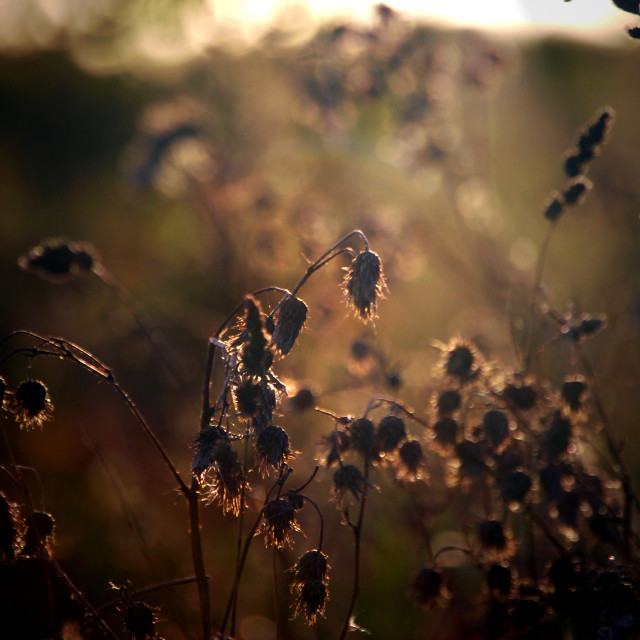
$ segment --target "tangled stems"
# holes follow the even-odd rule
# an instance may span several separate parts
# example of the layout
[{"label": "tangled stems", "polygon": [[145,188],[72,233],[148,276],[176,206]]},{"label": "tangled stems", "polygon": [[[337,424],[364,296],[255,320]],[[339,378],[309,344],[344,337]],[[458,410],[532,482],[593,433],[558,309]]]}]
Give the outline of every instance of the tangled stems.
[{"label": "tangled stems", "polygon": [[45,337],[31,331],[21,330],[8,335],[0,341],[0,347],[14,337],[25,336],[37,341],[37,345],[33,347],[15,349],[0,360],[0,365],[15,355],[25,355],[31,359],[43,355],[69,360],[109,383],[123,400],[160,456],[176,482],[188,505],[189,523],[189,531],[193,563],[198,587],[202,626],[203,640],[210,640],[211,620],[208,579],[205,571],[200,534],[199,501],[199,484],[196,478],[192,478],[191,487],[186,484],[164,447],[131,398],[118,382],[109,368],[92,354],[74,343],[55,337]]}]

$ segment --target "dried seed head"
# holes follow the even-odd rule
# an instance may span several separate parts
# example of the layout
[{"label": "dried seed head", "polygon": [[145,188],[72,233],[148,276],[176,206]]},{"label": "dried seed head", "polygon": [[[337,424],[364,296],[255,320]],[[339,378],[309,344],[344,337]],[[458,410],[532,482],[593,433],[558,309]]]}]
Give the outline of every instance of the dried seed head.
[{"label": "dried seed head", "polygon": [[316,400],[316,395],[313,389],[308,387],[300,387],[293,395],[286,398],[286,406],[288,410],[296,412],[303,412],[314,407]]},{"label": "dried seed head", "polygon": [[509,433],[509,422],[505,413],[501,410],[493,409],[486,412],[483,417],[483,432],[488,442],[494,449],[502,446],[506,439]]},{"label": "dried seed head", "polygon": [[572,432],[572,426],[569,420],[565,419],[559,411],[554,412],[551,424],[544,434],[542,442],[542,449],[550,461],[554,461],[566,452],[570,444]]},{"label": "dried seed head", "polygon": [[253,417],[251,425],[255,432],[258,433],[263,429],[272,424],[273,414],[276,404],[276,393],[273,387],[269,384],[262,382],[258,394],[257,409]]},{"label": "dried seed head", "polygon": [[581,175],[574,178],[565,186],[562,196],[566,205],[570,206],[582,204],[593,187],[592,182],[586,177]]},{"label": "dried seed head", "polygon": [[527,473],[517,470],[510,473],[505,477],[497,482],[503,499],[507,505],[514,503],[522,503],[529,492],[532,485],[531,477]]},{"label": "dried seed head", "polygon": [[311,550],[306,552],[298,559],[296,563],[291,569],[293,574],[292,587],[302,587],[306,582],[317,581],[325,582],[328,568],[327,556],[319,550]]},{"label": "dried seed head", "polygon": [[456,443],[458,435],[458,425],[457,421],[449,417],[443,417],[436,422],[433,426],[433,434],[434,440],[440,450],[444,452],[449,451]]},{"label": "dried seed head", "polygon": [[405,441],[398,450],[398,459],[400,467],[398,471],[398,477],[410,480],[415,480],[427,476],[426,460],[420,442],[414,439],[410,439]]},{"label": "dried seed head", "polygon": [[537,401],[538,394],[535,388],[529,384],[522,384],[510,383],[504,386],[503,396],[518,409],[525,410],[533,408]]},{"label": "dried seed head", "polygon": [[13,409],[17,420],[21,426],[27,429],[33,427],[40,426],[51,417],[53,409],[46,386],[41,381],[33,380],[26,380],[19,385],[14,396],[14,405]]},{"label": "dried seed head", "polygon": [[459,460],[460,464],[460,475],[467,478],[479,477],[486,468],[485,457],[485,447],[479,442],[474,442],[465,438],[455,446],[455,453]]},{"label": "dried seed head", "polygon": [[307,317],[308,309],[307,305],[301,300],[292,295],[288,295],[277,308],[273,317],[274,328],[272,332],[272,342],[277,352],[284,356],[288,354],[294,345],[297,338],[305,323]]},{"label": "dried seed head", "polygon": [[158,609],[141,602],[130,602],[124,608],[123,614],[125,626],[130,634],[132,640],[158,640],[158,635],[155,630],[155,624],[157,620]]},{"label": "dried seed head", "polygon": [[270,425],[259,431],[255,444],[257,465],[264,475],[266,474],[270,465],[277,469],[281,467],[289,458],[291,454],[288,435],[285,430],[280,427],[274,425]]},{"label": "dried seed head", "polygon": [[397,416],[390,415],[383,417],[378,426],[376,436],[379,448],[383,452],[388,453],[394,451],[407,436],[406,428],[403,420]]},{"label": "dried seed head", "polygon": [[22,552],[26,556],[37,555],[43,546],[51,544],[54,536],[55,521],[53,517],[48,513],[36,511],[30,517],[26,519],[26,527]]},{"label": "dried seed head", "polygon": [[262,312],[256,299],[248,295],[245,299],[245,315],[243,321],[243,331],[240,337],[242,341],[241,360],[244,371],[251,376],[263,376],[271,366],[273,355],[268,347],[269,341],[265,331]]},{"label": "dried seed head", "polygon": [[576,412],[581,409],[587,389],[587,384],[581,376],[576,378],[569,378],[564,381],[561,388],[561,394],[562,398],[566,403],[571,411]]},{"label": "dried seed head", "polygon": [[433,605],[440,597],[443,580],[442,574],[435,568],[422,567],[415,576],[411,584],[411,594],[416,603],[422,606],[429,607]]},{"label": "dried seed head", "polygon": [[500,560],[510,556],[514,552],[515,547],[510,535],[506,533],[501,523],[495,520],[482,520],[479,524],[477,529],[478,541],[483,552],[490,560]]},{"label": "dried seed head", "polygon": [[19,541],[19,533],[16,526],[18,518],[17,506],[8,502],[4,494],[0,491],[0,562],[10,562],[14,560]]},{"label": "dried seed head", "polygon": [[334,496],[342,506],[346,497],[349,493],[356,501],[359,500],[368,484],[358,467],[352,464],[348,464],[339,467],[334,473],[333,478],[333,487],[332,491]]},{"label": "dried seed head", "polygon": [[328,596],[327,592],[327,588],[324,582],[319,580],[307,582],[299,589],[298,596],[295,607],[295,617],[303,613],[308,624],[314,624],[318,615],[323,615],[325,608],[325,604]]},{"label": "dried seed head", "polygon": [[438,416],[443,417],[449,416],[461,407],[462,399],[460,393],[454,389],[447,389],[440,393],[436,400],[436,405]]},{"label": "dried seed head", "polygon": [[243,380],[239,385],[234,388],[233,395],[237,409],[244,416],[252,418],[258,409],[258,403],[261,387],[260,383],[255,383],[250,380]]},{"label": "dried seed head", "polygon": [[374,251],[366,250],[357,255],[348,269],[343,282],[343,290],[346,296],[348,304],[352,307],[355,313],[365,322],[374,320],[377,312],[377,301],[381,297],[386,286],[381,263],[379,256]]},{"label": "dried seed head", "polygon": [[207,490],[205,497],[208,503],[217,502],[224,512],[230,512],[237,516],[242,505],[242,492],[245,481],[243,468],[237,453],[228,441],[220,440],[214,445],[211,456],[211,464],[201,476],[201,481]]},{"label": "dried seed head", "polygon": [[544,215],[546,219],[552,222],[558,219],[564,212],[566,208],[566,204],[562,195],[555,190],[550,196],[544,208]]},{"label": "dried seed head", "polygon": [[445,375],[456,380],[462,385],[474,380],[480,375],[482,367],[481,356],[473,345],[459,338],[454,338],[450,343],[443,348],[443,357],[441,363],[442,369]]},{"label": "dried seed head", "polygon": [[262,522],[256,534],[265,533],[265,544],[273,546],[280,549],[290,542],[291,536],[291,532],[300,530],[295,518],[295,507],[289,499],[277,498],[267,502],[264,508]]},{"label": "dried seed head", "polygon": [[216,445],[221,441],[228,441],[228,435],[221,427],[215,426],[210,426],[200,431],[196,440],[196,453],[192,465],[192,473],[197,476],[201,475],[211,466],[215,463],[215,459]]},{"label": "dried seed head", "polygon": [[348,450],[350,443],[350,439],[347,433],[341,430],[336,429],[327,436],[323,436],[324,451],[321,457],[327,467],[331,467],[335,463],[340,461],[342,453]]},{"label": "dried seed head", "polygon": [[509,567],[502,564],[493,563],[487,571],[487,580],[490,591],[495,595],[501,595],[505,596],[510,594],[513,582],[512,576]]},{"label": "dried seed head", "polygon": [[368,418],[359,418],[352,423],[348,428],[350,442],[350,446],[368,460],[378,460],[378,449],[374,425]]}]

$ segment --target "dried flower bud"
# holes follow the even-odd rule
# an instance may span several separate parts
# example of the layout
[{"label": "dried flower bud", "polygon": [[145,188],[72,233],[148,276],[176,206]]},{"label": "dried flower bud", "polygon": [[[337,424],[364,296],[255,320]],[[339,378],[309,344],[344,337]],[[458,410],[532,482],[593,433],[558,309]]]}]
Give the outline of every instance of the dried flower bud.
[{"label": "dried flower bud", "polygon": [[50,400],[46,386],[40,381],[34,380],[26,380],[19,385],[14,396],[14,405],[13,409],[17,420],[21,426],[27,429],[36,426],[42,426],[44,422],[50,418],[52,413],[53,407]]},{"label": "dried flower bud", "polygon": [[352,464],[348,464],[339,467],[334,473],[333,478],[333,493],[340,504],[344,503],[346,495],[350,494],[355,500],[359,500],[368,484],[358,467]]},{"label": "dried flower bud", "polygon": [[415,576],[411,584],[411,594],[416,603],[422,606],[429,607],[433,605],[440,597],[443,580],[442,574],[435,568],[422,567]]},{"label": "dried flower bud", "polygon": [[544,434],[542,444],[542,449],[550,461],[554,461],[559,457],[566,452],[569,445],[572,433],[572,424],[562,416],[560,411],[556,411],[553,416],[552,421],[550,426]]},{"label": "dried flower bud", "polygon": [[390,415],[384,417],[378,425],[377,430],[376,437],[381,451],[387,453],[395,450],[406,437],[406,428],[403,420],[399,416]]},{"label": "dried flower bud", "polygon": [[485,456],[485,449],[482,443],[464,439],[455,446],[455,453],[460,462],[460,474],[464,477],[470,478],[479,476],[486,468],[486,464],[484,460]]},{"label": "dried flower bud", "polygon": [[494,595],[501,595],[505,596],[509,594],[511,590],[513,581],[510,569],[506,566],[498,563],[493,563],[487,571],[487,580],[489,588]]},{"label": "dried flower bud", "polygon": [[246,296],[245,301],[245,314],[243,322],[244,331],[241,335],[244,339],[242,341],[241,359],[244,370],[249,376],[263,376],[272,364],[272,354],[268,347],[268,342],[264,327],[263,316],[258,302],[251,296]]},{"label": "dried flower bud", "polygon": [[272,343],[277,351],[283,356],[288,354],[294,345],[296,340],[306,321],[308,309],[307,305],[301,300],[288,294],[285,299],[278,306],[273,316],[274,328],[272,332]]},{"label": "dried flower bud", "polygon": [[319,550],[311,550],[306,552],[299,558],[294,566],[291,570],[293,572],[292,587],[302,587],[306,582],[317,581],[325,582],[326,578],[328,567],[327,556]]},{"label": "dried flower bud", "polygon": [[245,380],[233,389],[233,395],[237,409],[243,415],[247,417],[252,417],[258,411],[258,403],[261,387],[260,383],[254,383],[250,380]]},{"label": "dried flower bud", "polygon": [[348,269],[343,282],[343,290],[346,296],[348,304],[353,308],[355,313],[365,322],[375,320],[377,309],[377,301],[381,297],[386,286],[381,263],[379,256],[374,251],[366,250],[357,255]]},{"label": "dried flower bud", "polygon": [[506,439],[509,433],[509,422],[505,413],[501,410],[493,409],[486,412],[483,417],[483,432],[489,444],[494,448],[498,448],[502,446]]},{"label": "dried flower bud", "polygon": [[291,454],[288,435],[285,430],[280,427],[273,425],[269,425],[259,432],[255,443],[257,464],[263,473],[266,473],[270,464],[277,469],[288,460]]},{"label": "dried flower bud", "polygon": [[562,215],[566,208],[566,204],[562,195],[558,192],[554,191],[545,205],[544,211],[544,215],[546,219],[552,222],[558,219]]},{"label": "dried flower bud", "polygon": [[20,257],[17,264],[24,270],[31,271],[47,279],[58,282],[63,281],[76,274],[92,270],[97,262],[95,251],[91,245],[73,242],[62,238],[49,238],[44,240],[37,246],[32,248],[27,254]]},{"label": "dried flower bud", "polygon": [[346,451],[347,451],[350,445],[350,439],[347,433],[341,430],[336,429],[327,436],[323,436],[322,440],[325,446],[325,451],[322,457],[327,467],[331,467],[335,463],[341,461],[341,454]]},{"label": "dried flower bud", "polygon": [[291,532],[300,530],[295,518],[295,507],[289,499],[277,498],[267,502],[264,508],[262,522],[256,534],[265,533],[265,545],[271,545],[281,550],[290,541],[290,536]]},{"label": "dried flower bud", "polygon": [[399,477],[411,480],[415,480],[423,476],[427,475],[426,460],[420,442],[414,439],[404,441],[398,451],[398,459],[400,466]]},{"label": "dried flower bud", "polygon": [[348,428],[350,443],[351,447],[363,456],[366,460],[378,460],[378,454],[377,441],[373,423],[368,418],[359,418],[352,423]]},{"label": "dried flower bud", "polygon": [[235,515],[239,513],[242,503],[242,492],[245,481],[243,468],[237,453],[228,441],[219,440],[213,448],[211,455],[211,463],[202,474],[201,481],[207,490],[205,497],[208,502],[217,502],[222,508],[223,512],[230,512]]},{"label": "dried flower bud", "polygon": [[517,470],[510,473],[498,482],[498,484],[503,499],[507,504],[514,503],[522,503],[532,487],[532,481],[529,475],[522,471]]},{"label": "dried flower bud", "polygon": [[217,443],[221,441],[228,441],[228,435],[221,427],[215,426],[210,426],[200,431],[196,440],[196,453],[192,465],[192,473],[195,475],[200,475],[216,462],[214,458]]},{"label": "dried flower bud", "polygon": [[587,390],[587,385],[583,378],[571,378],[564,381],[561,388],[561,394],[562,398],[567,404],[571,411],[575,412],[580,410]]},{"label": "dried flower bud", "polygon": [[325,604],[328,596],[327,592],[327,588],[324,582],[319,580],[307,582],[299,589],[298,596],[295,607],[295,616],[302,614],[304,615],[308,624],[314,624],[318,615],[324,614]]},{"label": "dried flower bud", "polygon": [[130,602],[124,608],[123,614],[125,626],[131,635],[131,640],[157,640],[158,636],[155,630],[155,624],[157,620],[158,609],[141,602]]},{"label": "dried flower bud", "polygon": [[515,549],[511,536],[506,533],[501,523],[495,520],[482,520],[479,524],[477,529],[478,541],[483,552],[490,558],[494,560],[499,560],[507,557],[511,555]]},{"label": "dried flower bud", "polygon": [[565,203],[569,206],[582,204],[593,187],[592,182],[584,176],[578,176],[567,184],[562,194]]},{"label": "dried flower bud", "polygon": [[450,416],[452,413],[460,408],[462,401],[460,393],[454,389],[448,389],[439,394],[436,403],[437,411],[439,417],[443,417]]},{"label": "dried flower bud", "polygon": [[441,366],[445,374],[453,378],[458,380],[460,384],[465,384],[477,378],[481,371],[481,358],[474,346],[459,338],[455,338],[443,349],[443,358]]},{"label": "dried flower bud", "polygon": [[449,417],[443,417],[436,422],[433,426],[433,432],[435,443],[437,444],[441,451],[445,452],[454,446],[458,437],[458,425],[457,421]]},{"label": "dried flower bud", "polygon": [[520,385],[512,383],[505,385],[502,395],[517,408],[523,410],[527,410],[533,408],[536,403],[538,394],[535,388],[528,384],[522,384]]}]

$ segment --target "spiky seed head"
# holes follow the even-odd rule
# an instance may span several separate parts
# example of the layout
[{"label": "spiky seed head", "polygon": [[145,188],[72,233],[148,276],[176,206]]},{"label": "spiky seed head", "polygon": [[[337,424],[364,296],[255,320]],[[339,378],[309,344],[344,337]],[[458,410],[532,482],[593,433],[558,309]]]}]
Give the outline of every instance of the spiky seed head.
[{"label": "spiky seed head", "polygon": [[221,441],[228,441],[228,434],[220,427],[212,425],[201,430],[196,439],[196,453],[192,465],[192,473],[197,476],[203,474],[208,468],[214,464],[215,460],[216,445]]},{"label": "spiky seed head", "polygon": [[312,581],[325,581],[328,568],[328,560],[326,555],[318,550],[311,550],[306,552],[298,559],[296,563],[291,569],[293,574],[292,583],[292,587],[301,587],[306,583]]},{"label": "spiky seed head", "polygon": [[484,472],[487,466],[485,462],[485,448],[481,442],[476,442],[465,439],[455,445],[455,453],[459,460],[460,464],[460,475],[469,478],[477,477]]},{"label": "spiky seed head", "polygon": [[277,308],[273,317],[274,327],[272,333],[272,343],[277,352],[284,356],[288,354],[294,345],[296,340],[306,321],[308,310],[306,303],[294,296],[288,295]]},{"label": "spiky seed head", "polygon": [[477,378],[481,371],[481,356],[472,344],[467,342],[460,338],[454,338],[443,350],[442,368],[445,374],[456,380],[463,385]]},{"label": "spiky seed head", "polygon": [[366,322],[375,320],[377,312],[377,302],[382,296],[386,285],[382,265],[378,254],[368,249],[359,253],[348,268],[343,283],[343,290],[348,303],[353,309],[356,315]]},{"label": "spiky seed head", "polygon": [[359,468],[352,464],[348,464],[339,467],[334,473],[333,478],[333,487],[332,492],[341,505],[343,504],[347,495],[350,494],[355,500],[359,500],[365,490],[367,483]]},{"label": "spiky seed head", "polygon": [[496,409],[492,409],[484,413],[483,420],[483,432],[489,444],[494,448],[498,448],[502,446],[506,439],[509,433],[509,422],[507,416],[503,411]]},{"label": "spiky seed head", "polygon": [[233,395],[237,409],[244,417],[253,417],[258,409],[258,403],[261,387],[260,383],[254,383],[249,379],[245,379],[233,389]]},{"label": "spiky seed head", "polygon": [[303,613],[308,624],[314,624],[318,615],[324,614],[325,605],[328,595],[327,588],[324,582],[319,580],[315,580],[306,583],[300,588],[295,608],[295,617]]},{"label": "spiky seed head", "polygon": [[594,184],[587,178],[581,175],[574,178],[565,186],[562,196],[566,205],[570,206],[582,204],[592,189]]},{"label": "spiky seed head", "polygon": [[328,468],[341,460],[342,453],[348,450],[350,446],[350,439],[347,433],[338,429],[336,429],[327,436],[322,437],[324,451],[322,455],[322,459]]},{"label": "spiky seed head", "polygon": [[269,341],[264,326],[263,315],[258,301],[251,296],[245,296],[245,313],[243,321],[241,360],[244,371],[251,376],[263,376],[270,367],[272,363],[273,356],[269,348]]},{"label": "spiky seed head", "polygon": [[220,505],[224,513],[229,512],[237,516],[242,505],[243,486],[245,488],[245,478],[243,468],[237,453],[228,441],[219,440],[214,446],[211,457],[211,464],[201,476],[201,481],[206,490],[204,497],[208,503],[215,502]]},{"label": "spiky seed head", "polygon": [[257,464],[261,471],[266,474],[270,465],[277,469],[289,459],[291,452],[289,445],[289,439],[285,430],[275,425],[270,425],[259,431],[255,444]]},{"label": "spiky seed head", "polygon": [[404,422],[399,416],[389,415],[382,418],[377,428],[376,436],[379,447],[382,452],[388,453],[396,450],[402,441],[406,439],[407,435],[406,428]]},{"label": "spiky seed head", "polygon": [[415,602],[421,606],[430,607],[440,598],[443,579],[441,572],[434,568],[422,567],[418,572],[413,579],[411,586],[411,594]]},{"label": "spiky seed head", "polygon": [[158,636],[155,630],[155,625],[157,621],[158,609],[141,602],[130,602],[125,607],[123,611],[124,623],[133,640],[156,640]]},{"label": "spiky seed head", "polygon": [[28,428],[40,426],[51,417],[53,408],[48,392],[47,388],[41,381],[35,380],[26,380],[19,385],[14,395],[14,409],[16,420],[20,423],[21,427]]},{"label": "spiky seed head", "polygon": [[295,518],[295,507],[289,499],[279,498],[268,501],[264,508],[263,513],[262,522],[256,533],[265,533],[265,544],[273,546],[280,549],[290,542],[292,532],[300,530]]},{"label": "spiky seed head", "polygon": [[504,386],[503,396],[517,408],[523,410],[527,410],[532,408],[536,405],[538,395],[536,389],[531,384],[518,384],[510,383]]}]

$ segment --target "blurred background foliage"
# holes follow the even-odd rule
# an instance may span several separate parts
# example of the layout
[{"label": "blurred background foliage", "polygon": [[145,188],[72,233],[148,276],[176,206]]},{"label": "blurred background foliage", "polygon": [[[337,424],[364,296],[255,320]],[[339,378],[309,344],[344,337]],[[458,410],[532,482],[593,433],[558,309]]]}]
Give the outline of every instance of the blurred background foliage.
[{"label": "blurred background foliage", "polygon": [[[598,46],[556,39],[521,41],[467,31],[442,31],[378,9],[369,25],[326,24],[318,27],[285,20],[253,45],[232,45],[233,37],[216,31],[214,6],[193,2],[71,2],[35,0],[0,4],[0,254],[1,336],[20,328],[64,337],[85,347],[111,366],[187,474],[198,424],[199,396],[208,336],[246,292],[272,284],[291,288],[312,259],[352,228],[362,228],[385,264],[389,290],[374,331],[347,316],[338,286],[343,274],[335,263],[315,276],[301,292],[311,309],[306,332],[278,370],[293,395],[300,386],[311,388],[319,407],[357,415],[373,394],[400,398],[423,416],[429,416],[433,368],[440,357],[432,342],[460,334],[475,341],[489,360],[517,367],[515,343],[523,339],[536,255],[547,226],[541,211],[550,191],[562,185],[563,152],[575,142],[576,133],[600,106],[610,104],[618,114],[612,137],[589,173],[596,187],[585,204],[566,213],[552,241],[544,278],[551,306],[560,311],[607,313],[608,329],[586,345],[604,389],[604,399],[630,462],[638,461],[640,277],[638,68],[640,51],[634,40]],[[170,478],[111,389],[65,363],[36,361],[33,374],[47,383],[55,405],[55,419],[41,431],[12,433],[19,461],[33,469],[33,491],[57,520],[57,558],[96,605],[113,598],[107,581],[138,586],[191,573],[185,513]],[[365,540],[365,584],[356,620],[377,637],[436,637],[441,611],[427,616],[407,602],[407,584],[425,554],[402,492],[379,479]],[[164,344],[165,357],[179,364],[177,377],[170,374],[129,311],[98,278],[88,276],[52,284],[18,268],[17,259],[44,238],[61,236],[91,242],[135,309]],[[350,533],[329,504],[327,547],[333,569],[328,615],[314,630],[289,620],[284,597],[281,637],[334,637],[348,591]],[[257,640],[273,637],[270,558],[257,542],[250,557],[252,577],[242,593],[242,638]],[[236,525],[212,508],[205,510],[205,541],[216,616],[220,617],[229,588]],[[302,480],[311,471],[319,438],[332,427],[329,420],[289,403],[282,420],[300,457],[293,465]],[[577,368],[556,323],[541,321],[534,372],[556,384]],[[180,638],[180,617],[191,618],[196,588],[180,587],[162,611],[165,637]],[[379,357],[355,364],[352,344],[363,340],[379,349]],[[13,387],[26,376],[26,365],[13,359],[5,376]],[[329,495],[329,476],[321,472],[314,493],[324,505]],[[125,501],[141,526],[149,562],[123,505]],[[278,562],[290,567],[298,552],[287,550]],[[443,535],[457,523],[439,522]]]}]

